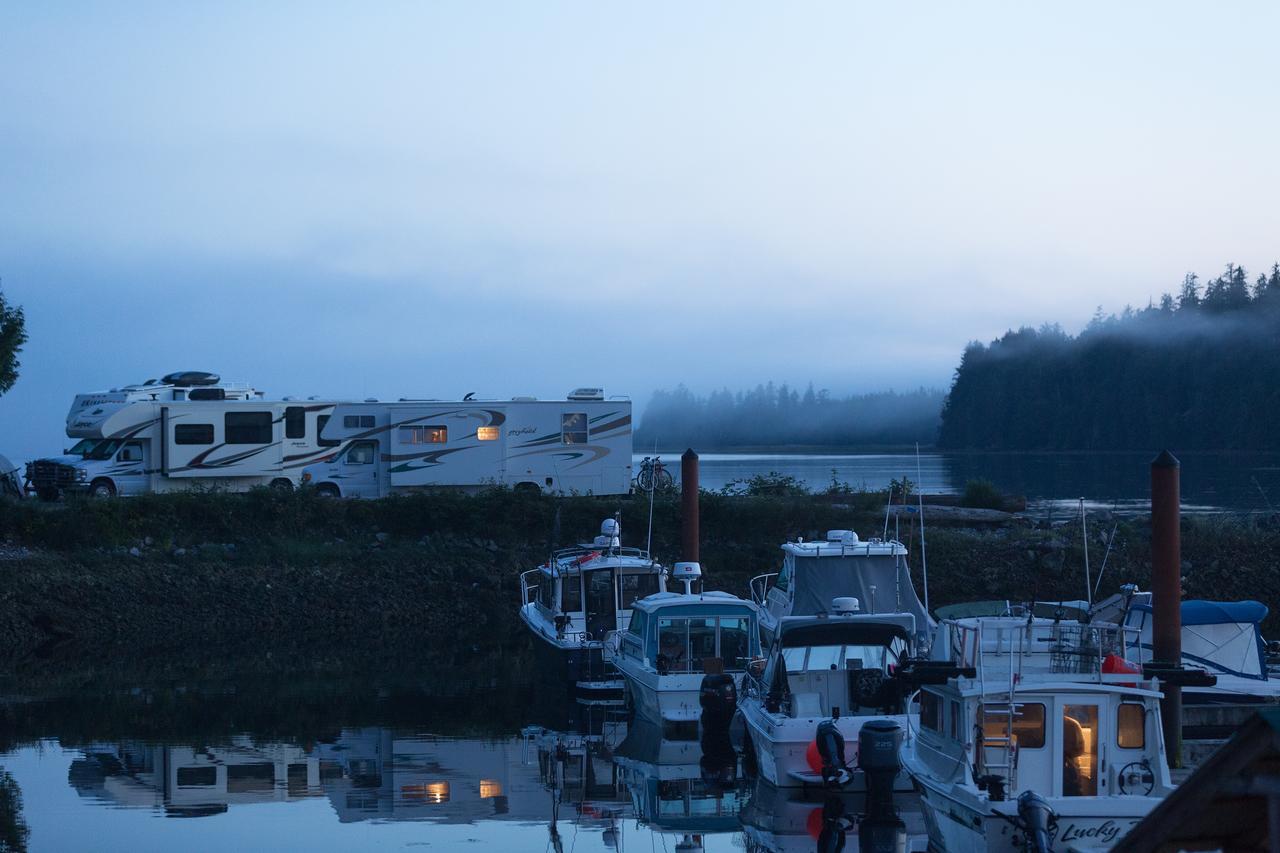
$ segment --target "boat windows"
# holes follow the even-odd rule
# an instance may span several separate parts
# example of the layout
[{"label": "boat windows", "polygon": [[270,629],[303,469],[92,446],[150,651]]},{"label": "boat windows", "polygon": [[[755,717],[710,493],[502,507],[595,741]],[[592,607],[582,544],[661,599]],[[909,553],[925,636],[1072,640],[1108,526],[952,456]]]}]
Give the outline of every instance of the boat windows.
[{"label": "boat windows", "polygon": [[751,621],[746,617],[719,617],[719,656],[722,660],[726,669],[744,669],[751,658]]},{"label": "boat windows", "polygon": [[322,435],[326,425],[330,421],[331,415],[325,415],[317,416],[317,445],[323,447],[338,447],[342,442],[338,439],[326,438],[318,437]]},{"label": "boat windows", "polygon": [[[1044,747],[1046,734],[1045,729],[1045,705],[1038,703],[1016,703],[1012,719],[1012,736],[1014,744],[1020,749],[1035,749]],[[982,706],[982,726],[984,739],[996,740],[1009,736],[1010,713],[1008,704],[987,704]]]},{"label": "boat windows", "polygon": [[940,697],[933,693],[923,690],[920,695],[920,727],[941,732],[941,725],[942,701]]},{"label": "boat windows", "polygon": [[214,424],[179,424],[174,426],[174,444],[179,445],[208,445],[214,443]]},{"label": "boat windows", "polygon": [[695,618],[658,618],[657,656],[660,672],[685,673],[702,671],[702,660],[710,658],[720,658],[727,669],[742,669],[750,656],[751,623],[747,617],[699,617]]},{"label": "boat windows", "polygon": [[898,647],[891,648],[881,645],[861,645],[848,644],[785,648],[784,653],[789,673],[809,671],[848,669],[874,669],[885,670],[888,663],[896,662],[900,653]]},{"label": "boat windows", "polygon": [[1125,702],[1118,705],[1117,728],[1117,743],[1119,747],[1129,749],[1141,749],[1145,747],[1145,709],[1142,704]]},{"label": "boat windows", "polygon": [[441,444],[447,443],[448,431],[446,426],[434,425],[414,425],[410,426],[401,426],[398,431],[400,443],[406,445]]},{"label": "boat windows", "polygon": [[285,408],[285,437],[289,439],[298,439],[305,438],[306,428],[305,408],[301,406],[291,406]]},{"label": "boat windows", "polygon": [[367,465],[375,463],[376,443],[368,440],[351,444],[344,458],[344,465]]},{"label": "boat windows", "polygon": [[1098,792],[1098,727],[1099,707],[1093,704],[1063,705],[1062,730],[1063,756],[1063,796],[1096,796]]},{"label": "boat windows", "polygon": [[785,592],[789,590],[791,577],[794,572],[794,557],[788,554],[784,559],[783,564],[774,582],[774,588],[778,589]]},{"label": "boat windows", "polygon": [[576,575],[562,576],[561,583],[561,611],[566,612],[577,612],[582,610],[582,602],[580,576]]},{"label": "boat windows", "polygon": [[587,418],[586,413],[562,413],[562,443],[566,445],[577,444],[586,444],[589,438]]},{"label": "boat windows", "polygon": [[224,416],[224,440],[226,444],[270,444],[272,440],[272,413],[268,411],[262,412],[227,412]]},{"label": "boat windows", "polygon": [[949,735],[952,740],[961,740],[961,706],[959,702],[952,700],[948,706],[948,713]]},{"label": "boat windows", "polygon": [[375,417],[372,415],[344,415],[344,428],[351,429],[370,429],[375,427]]},{"label": "boat windows", "polygon": [[647,626],[648,618],[648,614],[643,611],[638,611],[633,613],[628,627],[628,633],[635,636],[643,639]]},{"label": "boat windows", "polygon": [[630,609],[636,601],[658,592],[658,575],[654,573],[646,573],[642,574],[625,574],[620,577],[620,609]]}]

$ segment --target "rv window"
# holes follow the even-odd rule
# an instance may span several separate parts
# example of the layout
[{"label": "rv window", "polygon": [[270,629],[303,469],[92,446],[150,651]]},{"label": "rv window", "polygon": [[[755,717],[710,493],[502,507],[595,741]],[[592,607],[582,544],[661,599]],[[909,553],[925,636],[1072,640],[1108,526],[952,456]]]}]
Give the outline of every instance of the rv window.
[{"label": "rv window", "polygon": [[580,575],[566,575],[561,579],[562,597],[562,603],[561,610],[567,612],[577,612],[582,610],[581,597],[581,588]]},{"label": "rv window", "polygon": [[136,462],[142,460],[142,446],[135,442],[130,442],[121,449],[117,457],[117,461],[126,462]]},{"label": "rv window", "polygon": [[176,783],[178,787],[202,787],[215,785],[217,781],[217,767],[211,766],[182,767],[176,768]]},{"label": "rv window", "polygon": [[179,424],[174,427],[174,443],[178,445],[205,445],[212,444],[214,440],[214,426],[210,424]]},{"label": "rv window", "polygon": [[563,413],[562,418],[562,443],[567,445],[574,444],[586,444],[588,440],[588,426],[586,413]]},{"label": "rv window", "polygon": [[190,401],[220,401],[225,399],[225,390],[221,388],[194,388],[189,391],[187,396]]},{"label": "rv window", "polygon": [[229,412],[224,415],[224,439],[226,444],[270,444],[272,440],[272,412]]},{"label": "rv window", "polygon": [[441,444],[447,443],[447,427],[435,425],[415,425],[413,426],[403,426],[399,428],[399,442],[404,445]]},{"label": "rv window", "polygon": [[620,580],[620,608],[625,609],[630,609],[635,601],[658,592],[658,576],[654,574],[635,574],[629,575],[623,574]]},{"label": "rv window", "polygon": [[[341,441],[338,439],[318,437],[317,442],[318,446],[325,447],[335,447],[340,445]],[[317,418],[317,436],[322,436],[326,425],[329,421],[332,415],[322,415]]]},{"label": "rv window", "polygon": [[[1018,703],[1012,721],[1012,734],[1018,749],[1031,749],[1040,748],[1045,745],[1045,705],[1037,703]],[[985,737],[992,739],[1007,737],[1009,725],[1009,712],[1007,704],[982,705],[983,732]]]},{"label": "rv window", "polygon": [[290,406],[285,409],[285,437],[289,439],[298,439],[305,438],[306,428],[305,408],[300,406]]},{"label": "rv window", "polygon": [[1120,748],[1140,749],[1145,747],[1145,710],[1143,704],[1127,703],[1119,704],[1117,722],[1117,743]]},{"label": "rv window", "polygon": [[941,719],[942,699],[937,695],[927,691],[922,691],[920,695],[920,723],[921,727],[941,732]]},{"label": "rv window", "polygon": [[350,447],[346,454],[344,461],[346,465],[361,465],[372,464],[374,461],[376,444],[373,442],[355,442]]},{"label": "rv window", "polygon": [[485,426],[477,428],[477,439],[480,441],[493,441],[499,439],[499,428],[495,426]]},{"label": "rv window", "polygon": [[373,415],[346,415],[344,418],[344,427],[350,429],[370,429],[375,427],[375,419]]}]

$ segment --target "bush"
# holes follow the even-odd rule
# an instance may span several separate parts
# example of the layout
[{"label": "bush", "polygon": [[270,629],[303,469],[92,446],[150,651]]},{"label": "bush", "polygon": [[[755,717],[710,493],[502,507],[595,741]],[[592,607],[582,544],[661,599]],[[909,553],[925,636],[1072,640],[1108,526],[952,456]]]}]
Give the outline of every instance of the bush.
[{"label": "bush", "polygon": [[729,496],[796,496],[809,494],[810,490],[804,482],[793,476],[774,471],[763,474],[758,474],[751,477],[732,480],[722,489],[722,493]]},{"label": "bush", "polygon": [[960,505],[966,507],[1002,510],[1005,504],[1004,496],[997,486],[989,480],[983,479],[972,479],[966,482],[965,489],[960,499]]}]

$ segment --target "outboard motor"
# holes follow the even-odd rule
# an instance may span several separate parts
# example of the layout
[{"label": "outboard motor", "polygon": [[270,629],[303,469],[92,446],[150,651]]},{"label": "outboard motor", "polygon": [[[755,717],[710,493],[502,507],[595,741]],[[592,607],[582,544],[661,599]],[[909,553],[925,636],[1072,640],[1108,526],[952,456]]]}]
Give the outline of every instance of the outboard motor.
[{"label": "outboard motor", "polygon": [[1027,790],[1018,796],[1017,809],[1022,829],[1025,834],[1024,849],[1038,853],[1052,853],[1052,832],[1057,822],[1057,816],[1044,798],[1032,790]]},{"label": "outboard motor", "polygon": [[730,739],[728,725],[714,728],[704,728],[700,742],[701,754],[699,761],[702,781],[713,791],[726,791],[736,783],[738,758]]},{"label": "outboard motor", "polygon": [[834,719],[822,721],[817,727],[815,740],[822,765],[821,773],[824,783],[830,787],[842,787],[850,781],[852,776],[846,764],[845,751],[845,741]]},{"label": "outboard motor", "polygon": [[817,840],[817,853],[839,853],[844,850],[847,834],[853,828],[854,822],[846,812],[841,797],[832,793],[824,802],[822,809],[822,827]]},{"label": "outboard motor", "polygon": [[878,719],[864,723],[859,732],[858,766],[864,773],[867,787],[866,802],[866,813],[870,815],[893,811],[893,799],[894,783],[901,770],[900,753],[903,737],[902,727],[894,720]]},{"label": "outboard motor", "polygon": [[730,674],[706,674],[701,681],[700,692],[701,720],[704,728],[726,728],[736,711],[737,699],[736,684]]}]

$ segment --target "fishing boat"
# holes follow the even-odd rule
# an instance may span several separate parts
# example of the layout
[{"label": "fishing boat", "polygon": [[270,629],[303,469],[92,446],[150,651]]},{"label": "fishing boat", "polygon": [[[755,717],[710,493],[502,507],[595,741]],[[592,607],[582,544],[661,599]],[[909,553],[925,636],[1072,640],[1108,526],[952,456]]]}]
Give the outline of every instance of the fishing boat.
[{"label": "fishing boat", "polygon": [[625,678],[627,703],[641,718],[657,724],[698,722],[703,710],[702,690],[705,675],[717,675],[732,685],[746,670],[749,663],[760,654],[757,606],[727,592],[709,591],[698,595],[669,592],[657,593],[634,603],[628,629],[614,634],[606,645],[605,661],[612,664]]},{"label": "fishing boat", "polygon": [[[807,616],[785,616],[778,620],[763,667],[748,669],[732,730],[761,778],[775,787],[834,787],[865,791],[866,781],[862,772],[851,767],[853,748],[846,753],[845,743],[856,744],[863,725],[873,720],[893,720],[905,729],[908,724],[908,701],[918,669],[914,656],[918,634],[915,614],[908,612],[863,613],[854,597],[836,597],[829,611]],[[910,784],[905,774],[899,774],[894,788],[909,791]]]},{"label": "fishing boat", "polygon": [[603,660],[604,641],[610,632],[628,630],[634,603],[652,594],[665,591],[667,570],[644,550],[621,546],[621,523],[616,517],[603,521],[600,534],[589,543],[556,550],[544,564],[521,574],[521,619],[535,637],[535,648],[542,670],[557,681],[595,696],[623,690],[623,681],[615,668]]},{"label": "fishing boat", "polygon": [[926,649],[935,624],[928,612],[927,600],[922,604],[913,586],[907,563],[908,550],[901,542],[885,539],[861,540],[853,530],[836,529],[827,531],[825,540],[787,542],[782,546],[783,558],[779,571],[754,577],[750,583],[751,598],[761,609],[760,624],[765,643],[772,641],[780,620],[789,616],[813,616],[826,613],[831,601],[839,596],[856,598],[866,612],[910,613],[913,618],[911,643]]},{"label": "fishing boat", "polygon": [[1037,616],[1030,610],[1006,616],[943,619],[934,648],[934,658],[953,663],[967,674],[921,688],[918,726],[913,727],[902,749],[903,763],[921,797],[932,849],[951,851],[1108,849],[1172,790],[1165,753],[1157,687],[1121,658],[1125,647],[1123,626],[1112,623],[1086,623]]}]

